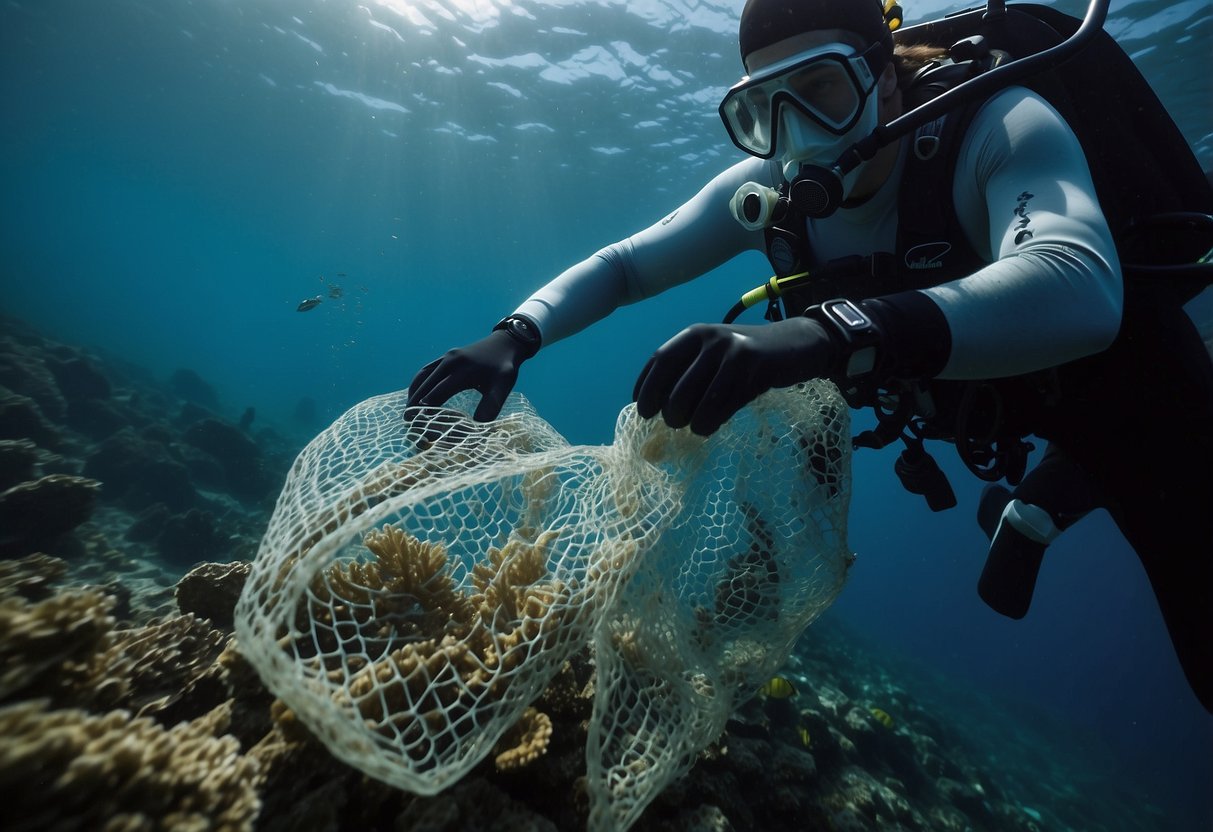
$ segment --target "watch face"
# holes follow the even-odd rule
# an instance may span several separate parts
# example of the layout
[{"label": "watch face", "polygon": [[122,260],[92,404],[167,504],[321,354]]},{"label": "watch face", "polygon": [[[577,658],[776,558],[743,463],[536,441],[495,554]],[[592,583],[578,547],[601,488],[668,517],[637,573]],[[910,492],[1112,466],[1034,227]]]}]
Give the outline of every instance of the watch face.
[{"label": "watch face", "polygon": [[863,329],[870,325],[870,321],[855,305],[848,301],[829,304],[829,311],[838,321],[848,328],[853,329]]},{"label": "watch face", "polygon": [[508,331],[521,340],[528,343],[537,343],[539,339],[538,334],[532,324],[525,320],[517,318],[510,318],[507,324]]}]

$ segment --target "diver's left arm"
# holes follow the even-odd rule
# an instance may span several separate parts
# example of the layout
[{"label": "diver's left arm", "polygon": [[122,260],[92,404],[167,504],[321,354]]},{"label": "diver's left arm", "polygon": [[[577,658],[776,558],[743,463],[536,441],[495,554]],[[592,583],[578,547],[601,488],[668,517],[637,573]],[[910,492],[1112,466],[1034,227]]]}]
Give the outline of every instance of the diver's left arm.
[{"label": "diver's left arm", "polygon": [[[1051,107],[1027,90],[1013,88],[997,95],[976,115],[961,150],[955,187],[956,208],[972,245],[992,263],[967,277],[925,291],[904,291],[860,302],[850,313],[826,314],[822,307],[813,307],[804,315],[762,327],[697,325],[684,330],[661,347],[642,370],[634,391],[638,413],[647,418],[660,412],[672,427],[688,426],[706,436],[763,391],[815,377],[841,378],[864,374],[866,365],[876,377],[975,379],[1020,374],[1070,361],[1106,349],[1119,331],[1123,286],[1113,242],[1097,203],[1084,156],[1074,134]],[[875,350],[863,340],[875,331]]]},{"label": "diver's left arm", "polygon": [[921,292],[942,311],[950,336],[950,349],[938,377],[952,379],[989,378],[1024,373],[1056,365],[1098,352],[1109,346],[1119,330],[1122,305],[1122,280],[1114,243],[1099,206],[1083,151],[1071,129],[1048,103],[1024,88],[1012,88],[996,96],[978,112],[961,147],[953,189],[956,208],[963,228],[978,253],[992,262],[971,275]]}]

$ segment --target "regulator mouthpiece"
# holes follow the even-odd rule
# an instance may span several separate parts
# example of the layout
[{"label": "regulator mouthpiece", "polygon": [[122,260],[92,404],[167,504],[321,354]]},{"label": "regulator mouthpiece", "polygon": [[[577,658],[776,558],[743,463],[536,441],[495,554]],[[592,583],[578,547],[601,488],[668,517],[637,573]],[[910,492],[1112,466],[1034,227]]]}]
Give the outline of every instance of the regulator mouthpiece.
[{"label": "regulator mouthpiece", "polygon": [[790,202],[799,212],[812,219],[822,219],[831,215],[840,207],[844,197],[843,179],[837,168],[827,168],[816,165],[804,164],[790,184],[789,193]]},{"label": "regulator mouthpiece", "polygon": [[734,216],[741,225],[748,230],[761,230],[779,219],[782,215],[786,206],[781,205],[779,191],[756,182],[747,182],[736,191],[730,202],[730,208]]}]

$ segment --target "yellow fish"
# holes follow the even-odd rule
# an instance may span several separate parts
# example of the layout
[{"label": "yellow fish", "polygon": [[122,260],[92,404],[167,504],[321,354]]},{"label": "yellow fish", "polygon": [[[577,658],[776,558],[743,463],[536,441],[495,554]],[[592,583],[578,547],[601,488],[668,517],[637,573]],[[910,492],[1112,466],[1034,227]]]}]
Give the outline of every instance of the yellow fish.
[{"label": "yellow fish", "polygon": [[804,747],[809,748],[811,744],[811,740],[809,731],[807,727],[800,725],[797,730],[801,741]]},{"label": "yellow fish", "polygon": [[873,717],[887,729],[892,729],[895,723],[893,718],[885,711],[879,708],[871,707],[869,710]]},{"label": "yellow fish", "polygon": [[781,676],[777,676],[772,678],[766,683],[759,688],[758,693],[763,696],[775,699],[782,699],[797,695],[797,691],[789,680]]}]

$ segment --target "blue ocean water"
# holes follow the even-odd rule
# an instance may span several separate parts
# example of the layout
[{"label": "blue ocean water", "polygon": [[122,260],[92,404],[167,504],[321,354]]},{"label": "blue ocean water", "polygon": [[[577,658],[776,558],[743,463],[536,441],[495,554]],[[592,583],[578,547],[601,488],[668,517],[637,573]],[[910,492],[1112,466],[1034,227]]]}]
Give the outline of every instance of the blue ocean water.
[{"label": "blue ocean water", "polygon": [[[0,10],[2,306],[59,336],[141,364],[160,376],[188,366],[215,385],[233,414],[255,405],[260,420],[288,424],[298,400],[310,396],[326,421],[364,397],[406,386],[416,368],[448,348],[477,338],[537,286],[598,248],[656,221],[738,157],[715,116],[720,95],[739,75],[735,26],[741,2],[525,0],[263,0],[6,0]],[[961,498],[959,508],[933,516],[891,476],[892,453],[857,456],[850,542],[860,558],[833,613],[918,670],[954,688],[958,721],[981,725],[987,696],[1009,704],[1025,726],[1064,724],[1077,753],[1098,761],[1109,788],[1138,787],[1178,830],[1213,824],[1213,720],[1197,705],[1180,672],[1142,569],[1105,515],[1090,516],[1051,548],[1030,616],[1012,623],[987,610],[974,593],[985,541],[974,520],[977,484],[947,452],[938,454]],[[689,322],[719,319],[740,292],[766,277],[767,265],[756,255],[738,259],[699,281],[618,314],[527,364],[519,389],[573,442],[606,442],[638,370],[654,348]],[[1213,15],[1207,2],[1116,1],[1106,27],[1138,62],[1206,166],[1213,166],[1213,78],[1208,71]],[[966,4],[909,0],[906,23],[925,21]],[[299,301],[320,295],[317,308],[297,313]]]}]

